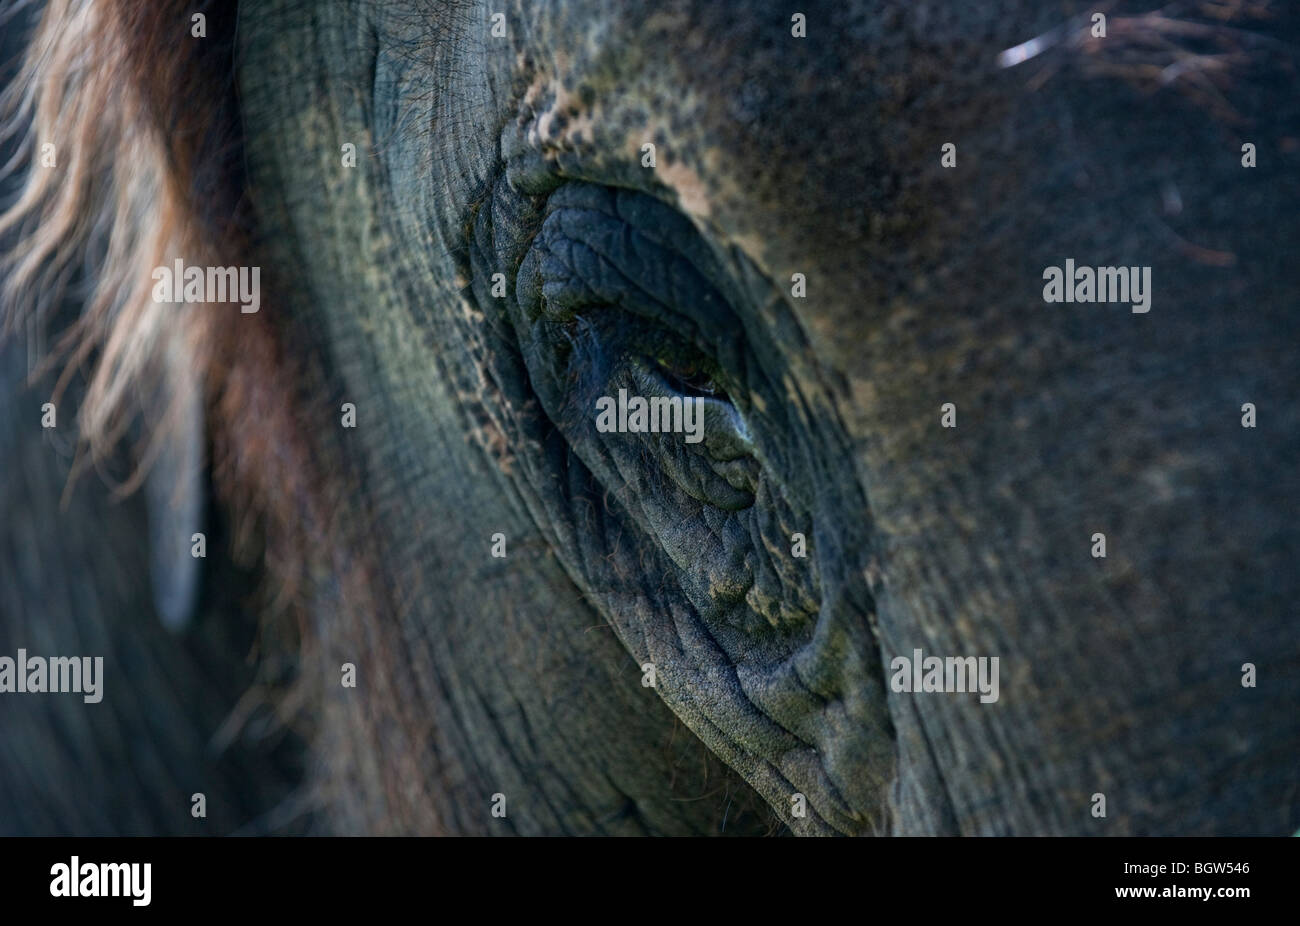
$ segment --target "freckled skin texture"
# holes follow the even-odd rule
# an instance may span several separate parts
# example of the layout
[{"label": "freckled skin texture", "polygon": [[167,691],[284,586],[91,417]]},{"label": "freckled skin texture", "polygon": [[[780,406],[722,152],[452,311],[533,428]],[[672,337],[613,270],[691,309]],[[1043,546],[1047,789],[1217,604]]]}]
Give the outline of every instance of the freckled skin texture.
[{"label": "freckled skin texture", "polygon": [[[381,593],[364,616],[322,599],[316,669],[328,680],[344,660],[391,684],[329,693],[313,745],[332,789],[326,827],[343,831],[500,833],[1089,834],[1290,834],[1300,827],[1300,643],[1295,463],[1300,458],[1294,314],[1300,281],[1287,245],[1300,233],[1296,89],[1265,43],[1225,93],[1240,121],[1213,112],[1202,97],[1096,72],[1073,45],[1005,70],[997,53],[1069,22],[1072,4],[806,3],[807,39],[790,36],[790,7],[764,1],[322,4],[253,0],[241,5],[238,82],[259,263],[286,342],[310,360],[325,414],[310,430],[318,458],[347,476],[337,514],[358,526]],[[595,399],[618,392],[704,395],[707,439],[596,432]],[[1069,258],[1084,266],[1151,266],[1153,306],[1043,303],[1042,270]],[[999,657],[1000,699],[890,691],[891,659],[913,654]],[[1248,27],[1286,43],[1300,38],[1295,12]],[[346,629],[366,620],[382,643],[360,654]],[[699,358],[710,388],[671,374]],[[356,404],[357,428],[338,428],[336,408]],[[1242,142],[1258,145],[1259,167],[1241,168]],[[1259,427],[1241,428],[1242,403],[1259,408]],[[1107,534],[1107,558],[1091,557],[1093,533]],[[944,143],[957,144],[957,168],[940,166]],[[341,167],[340,146],[357,145],[357,167]],[[957,406],[957,428],[939,426],[945,402]],[[1243,663],[1257,666],[1257,688],[1241,686]],[[507,557],[489,555],[495,532],[507,536]],[[506,13],[506,36],[490,34],[497,7]],[[807,557],[791,556],[792,534],[806,536]],[[507,796],[507,817],[488,813],[496,793]]]}]

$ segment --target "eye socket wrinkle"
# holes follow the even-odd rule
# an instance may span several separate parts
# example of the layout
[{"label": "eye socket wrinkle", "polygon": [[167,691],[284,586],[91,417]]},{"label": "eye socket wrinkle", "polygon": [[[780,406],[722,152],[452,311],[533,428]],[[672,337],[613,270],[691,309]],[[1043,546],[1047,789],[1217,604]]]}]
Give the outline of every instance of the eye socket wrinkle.
[{"label": "eye socket wrinkle", "polygon": [[[668,207],[633,192],[571,182],[537,205],[540,218],[520,257],[517,292],[524,315],[538,324],[558,326],[549,340],[573,345],[567,330],[584,318],[598,334],[602,366],[642,365],[654,371],[664,390],[730,403],[736,380],[725,368],[719,352],[729,331],[733,343],[739,329],[729,303],[697,265],[707,258],[706,247],[694,229],[680,216],[675,223],[667,218]],[[571,350],[562,350],[561,365],[576,359]],[[729,357],[743,355],[743,344],[726,351]],[[697,251],[693,258],[681,249]]]}]

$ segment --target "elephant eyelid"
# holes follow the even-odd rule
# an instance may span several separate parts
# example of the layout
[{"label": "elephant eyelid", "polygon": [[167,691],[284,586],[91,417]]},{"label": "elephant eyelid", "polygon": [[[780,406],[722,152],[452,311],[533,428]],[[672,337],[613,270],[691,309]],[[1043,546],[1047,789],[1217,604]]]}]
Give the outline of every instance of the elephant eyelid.
[{"label": "elephant eyelid", "polygon": [[729,400],[726,390],[709,370],[711,364],[688,361],[684,362],[671,357],[655,356],[650,358],[655,366],[665,379],[679,391],[688,395],[701,395],[720,400]]}]

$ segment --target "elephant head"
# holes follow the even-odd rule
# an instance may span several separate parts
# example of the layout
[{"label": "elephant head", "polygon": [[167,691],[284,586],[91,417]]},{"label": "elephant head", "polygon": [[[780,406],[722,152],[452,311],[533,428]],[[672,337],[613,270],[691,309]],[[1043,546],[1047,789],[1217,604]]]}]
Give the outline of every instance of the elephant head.
[{"label": "elephant head", "polygon": [[[297,617],[316,773],[333,828],[389,831],[674,833],[791,831],[797,834],[1294,832],[1300,652],[1295,620],[1297,377],[1286,353],[1300,281],[1283,244],[1298,232],[1294,85],[1279,41],[1296,39],[1297,16],[1267,3],[1268,20],[1113,9],[1101,25],[1064,4],[670,2],[242,2],[237,16],[213,17],[205,61],[230,77],[202,107],[228,135],[158,131],[162,178],[179,176],[190,251],[148,250],[141,267],[187,262],[259,266],[265,292],[255,315],[229,305],[155,307],[152,328],[202,383],[218,504],[273,564],[265,582]],[[1044,279],[1063,264],[1144,269],[1147,304],[1045,299]],[[600,425],[621,395],[698,413],[696,434]],[[992,661],[995,691],[912,690],[925,658]],[[145,113],[179,113],[194,102],[156,80],[142,55]],[[340,664],[355,667],[357,687],[338,685]]]}]

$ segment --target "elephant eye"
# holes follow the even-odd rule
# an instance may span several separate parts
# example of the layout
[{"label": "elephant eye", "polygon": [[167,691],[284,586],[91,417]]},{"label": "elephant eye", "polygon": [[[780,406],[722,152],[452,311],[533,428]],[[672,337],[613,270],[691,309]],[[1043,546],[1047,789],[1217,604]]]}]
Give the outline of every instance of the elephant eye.
[{"label": "elephant eye", "polygon": [[727,401],[729,396],[719,381],[716,363],[704,355],[700,350],[673,339],[671,343],[658,348],[650,357],[655,369],[670,387],[686,395],[707,397]]},{"label": "elephant eye", "polygon": [[672,361],[656,358],[656,364],[658,368],[670,382],[678,387],[680,391],[689,394],[699,394],[714,397],[725,397],[725,393],[699,365],[695,364],[674,366]]},{"label": "elephant eye", "polygon": [[[602,484],[617,485],[636,473],[688,508],[702,502],[717,510],[740,511],[754,504],[759,468],[747,419],[750,390],[745,332],[722,287],[727,279],[692,223],[671,207],[636,192],[569,181],[540,201],[517,206],[501,191],[501,203],[477,213],[474,254],[498,253],[496,265],[516,265],[514,286],[494,295],[485,286],[495,267],[471,271],[480,305],[504,309],[539,407]],[[509,217],[520,210],[525,218],[503,223],[499,236],[488,224],[494,217]]]}]

